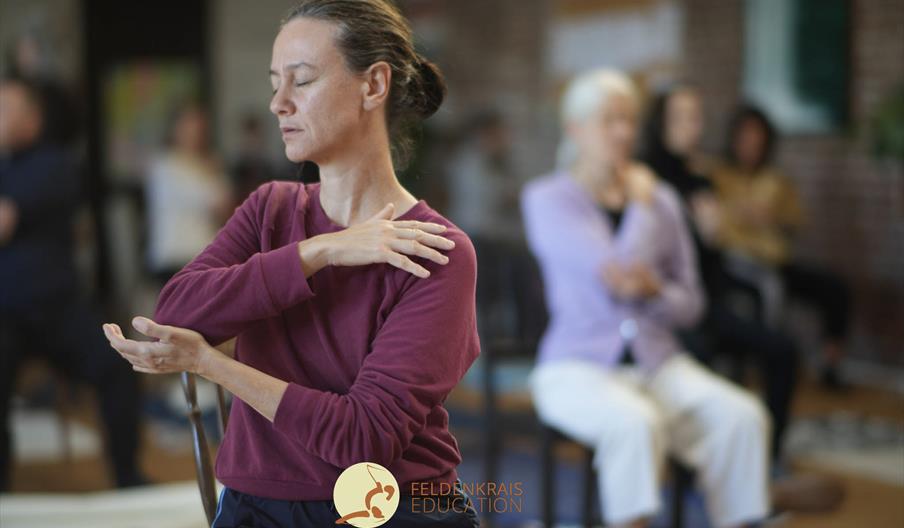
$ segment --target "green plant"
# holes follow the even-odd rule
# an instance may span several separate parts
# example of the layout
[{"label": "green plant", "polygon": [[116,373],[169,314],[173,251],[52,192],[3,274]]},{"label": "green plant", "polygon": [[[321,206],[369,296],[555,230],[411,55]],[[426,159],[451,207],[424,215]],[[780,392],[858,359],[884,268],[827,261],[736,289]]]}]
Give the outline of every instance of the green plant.
[{"label": "green plant", "polygon": [[870,122],[870,139],[872,152],[878,158],[890,158],[904,162],[904,82],[895,89],[876,107]]}]

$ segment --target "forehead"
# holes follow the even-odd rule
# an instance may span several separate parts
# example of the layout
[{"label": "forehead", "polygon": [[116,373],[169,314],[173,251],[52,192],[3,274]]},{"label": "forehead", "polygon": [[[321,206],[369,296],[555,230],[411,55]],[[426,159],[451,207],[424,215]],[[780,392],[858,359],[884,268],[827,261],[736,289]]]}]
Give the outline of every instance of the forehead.
[{"label": "forehead", "polygon": [[618,91],[614,91],[603,101],[599,111],[600,113],[625,112],[633,112],[637,110],[637,103],[632,95]]},{"label": "forehead", "polygon": [[696,109],[700,107],[701,102],[696,92],[689,89],[682,89],[667,99],[667,106],[672,109],[676,108],[683,109],[691,108]]},{"label": "forehead", "polygon": [[758,133],[761,132],[765,133],[765,127],[759,118],[752,116],[747,116],[742,120],[739,128],[743,131],[748,132],[754,132]]},{"label": "forehead", "polygon": [[17,107],[32,109],[35,105],[27,89],[21,84],[17,82],[2,82],[0,85],[0,96],[8,103]]},{"label": "forehead", "polygon": [[335,41],[338,30],[338,25],[332,22],[310,18],[301,17],[288,22],[278,33],[274,42],[271,63],[271,70],[278,73],[299,65],[302,67],[321,66],[339,58],[339,53]]}]

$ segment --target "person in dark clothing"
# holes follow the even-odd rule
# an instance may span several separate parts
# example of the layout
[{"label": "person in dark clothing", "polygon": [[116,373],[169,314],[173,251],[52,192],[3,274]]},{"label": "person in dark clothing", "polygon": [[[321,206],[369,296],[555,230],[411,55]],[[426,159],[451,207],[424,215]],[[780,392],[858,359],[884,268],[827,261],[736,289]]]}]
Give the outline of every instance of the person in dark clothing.
[{"label": "person in dark clothing", "polygon": [[53,54],[48,48],[45,36],[33,28],[23,32],[16,37],[7,51],[5,77],[28,79],[32,88],[38,92],[45,111],[41,129],[41,141],[63,146],[71,146],[78,138],[83,122],[83,114],[79,99],[72,87],[63,82],[53,66],[50,58]]},{"label": "person in dark clothing", "polygon": [[699,326],[681,333],[682,341],[694,355],[704,361],[711,361],[718,354],[732,354],[737,365],[747,357],[757,357],[759,363],[765,400],[773,421],[772,449],[774,459],[779,460],[798,376],[799,356],[795,342],[782,331],[765,325],[759,317],[750,317],[740,312],[731,301],[739,294],[747,296],[754,290],[751,285],[726,271],[722,254],[714,242],[719,220],[718,203],[711,180],[706,175],[708,163],[698,153],[703,127],[702,101],[693,86],[679,85],[657,96],[653,102],[645,126],[641,157],[657,175],[675,188],[684,201],[687,222],[693,237],[707,300],[707,310]]},{"label": "person in dark clothing", "polygon": [[256,189],[261,185],[277,178],[277,171],[273,164],[265,155],[265,144],[262,124],[256,115],[248,114],[241,120],[241,142],[239,155],[232,165],[230,172],[232,181],[235,206],[239,205]]},{"label": "person in dark clothing", "polygon": [[45,108],[41,99],[41,90],[23,79],[8,77],[0,80],[0,285],[0,444],[0,491],[9,490],[11,463],[10,403],[18,368],[24,359],[34,354],[45,355],[57,369],[94,387],[98,395],[101,416],[106,429],[114,480],[117,486],[137,485],[146,482],[137,467],[139,399],[138,377],[126,361],[110,356],[103,334],[95,329],[100,320],[94,308],[81,296],[73,255],[72,217],[79,199],[79,179],[65,150],[60,145],[41,139]]}]

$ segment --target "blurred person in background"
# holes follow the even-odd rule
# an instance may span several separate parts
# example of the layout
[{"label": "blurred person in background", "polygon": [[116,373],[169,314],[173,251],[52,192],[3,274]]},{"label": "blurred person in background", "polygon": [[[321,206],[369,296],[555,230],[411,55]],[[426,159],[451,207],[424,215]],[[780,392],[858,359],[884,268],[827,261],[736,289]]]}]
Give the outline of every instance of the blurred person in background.
[{"label": "blurred person in background", "polygon": [[571,82],[563,98],[561,116],[563,135],[556,172],[526,185],[521,203],[528,241],[541,266],[551,320],[540,346],[538,363],[529,379],[537,412],[544,422],[595,449],[594,463],[598,470],[602,509],[607,522],[620,526],[646,526],[660,507],[659,477],[667,451],[694,468],[714,527],[745,526],[763,519],[770,513],[769,472],[769,417],[757,399],[743,389],[715,375],[684,352],[673,331],[694,325],[703,313],[705,300],[699,281],[695,250],[682,213],[682,201],[672,187],[659,181],[648,168],[632,160],[640,102],[631,81],[619,72],[603,70],[584,73]]},{"label": "blurred person in background", "polygon": [[146,182],[148,237],[148,267],[162,285],[211,241],[231,212],[233,203],[227,180],[218,160],[210,148],[207,115],[198,102],[188,101],[176,106],[171,115],[165,140],[165,150],[152,162]]},{"label": "blurred person in background", "polygon": [[[400,183],[396,174],[413,139],[408,132],[438,110],[445,96],[445,82],[437,66],[416,52],[409,24],[393,4],[384,0],[303,0],[287,14],[274,40],[270,67],[271,111],[279,121],[287,157],[295,163],[310,160],[319,166],[320,183],[272,182],[259,187],[235,212],[206,248],[166,284],[157,303],[156,321],[136,316],[133,327],[158,341],[128,341],[116,325],[103,326],[112,345],[140,371],[149,373],[192,372],[223,386],[235,396],[225,437],[217,455],[216,476],[224,485],[214,526],[329,526],[343,522],[332,499],[335,482],[345,468],[365,460],[386,467],[398,480],[399,488],[378,490],[400,500],[391,523],[398,526],[478,526],[477,513],[456,474],[462,458],[443,403],[479,354],[475,312],[476,256],[467,236],[423,201],[412,196]],[[435,496],[437,509],[424,511],[411,498],[421,494]],[[377,508],[362,514],[383,517]]]},{"label": "blurred person in background", "polygon": [[718,235],[719,243],[733,260],[750,273],[754,280],[777,285],[778,293],[773,303],[775,313],[771,318],[777,321],[781,319],[785,298],[798,299],[816,308],[820,314],[824,336],[822,354],[824,360],[821,379],[826,388],[837,389],[844,387],[838,372],[850,321],[850,295],[846,284],[836,274],[793,260],[793,237],[804,219],[794,183],[778,170],[772,162],[776,139],[775,129],[763,111],[751,105],[742,105],[732,115],[728,129],[725,161],[712,175],[722,205],[722,218]]},{"label": "blurred person in background", "polygon": [[463,127],[460,144],[453,154],[447,170],[446,185],[448,191],[450,219],[470,236],[476,250],[478,261],[477,301],[482,335],[486,338],[497,336],[506,331],[506,322],[521,321],[522,317],[513,316],[522,304],[513,301],[517,292],[512,292],[516,275],[521,272],[523,235],[518,208],[519,184],[511,166],[511,131],[503,116],[495,110],[482,110],[471,116]]},{"label": "blurred person in background", "polygon": [[696,356],[706,362],[721,354],[731,355],[736,362],[743,362],[746,357],[755,357],[760,368],[765,400],[773,422],[771,445],[775,462],[780,460],[798,377],[799,354],[793,340],[780,329],[769,325],[755,314],[744,313],[731,301],[737,293],[758,299],[757,286],[728,273],[721,250],[716,240],[722,219],[720,202],[709,177],[712,164],[701,151],[704,121],[703,101],[698,91],[690,85],[678,85],[657,95],[648,110],[640,156],[658,176],[676,189],[683,203],[684,218],[693,239],[707,301],[707,308],[701,322],[679,332],[684,344]]},{"label": "blurred person in background", "polygon": [[25,79],[39,92],[46,110],[42,130],[42,138],[46,142],[69,147],[77,140],[82,120],[81,109],[71,89],[61,80],[53,59],[54,55],[41,31],[33,28],[19,34],[8,49],[8,56],[6,62],[8,66],[7,76]]},{"label": "blurred person in background", "polygon": [[54,139],[45,139],[44,122],[51,119],[42,99],[42,89],[23,79],[8,76],[0,82],[0,286],[0,456],[0,490],[9,490],[11,464],[10,401],[21,361],[33,354],[43,354],[60,371],[96,389],[115,484],[120,487],[146,483],[138,468],[137,456],[139,440],[139,385],[137,375],[118,358],[111,358],[103,335],[93,329],[101,320],[80,289],[73,254],[73,215],[81,196],[80,180],[67,152]]},{"label": "blurred person in background", "polygon": [[268,158],[264,135],[261,120],[255,115],[250,113],[242,117],[239,153],[232,165],[230,171],[234,196],[234,205],[238,206],[256,189],[264,183],[277,178],[276,169]]},{"label": "blurred person in background", "polygon": [[511,132],[502,115],[495,111],[486,110],[472,116],[463,131],[461,145],[454,155],[448,169],[447,184],[449,195],[449,217],[475,240],[485,241],[488,245],[499,241],[506,242],[522,238],[520,220],[518,213],[518,181],[510,165],[511,145]]}]

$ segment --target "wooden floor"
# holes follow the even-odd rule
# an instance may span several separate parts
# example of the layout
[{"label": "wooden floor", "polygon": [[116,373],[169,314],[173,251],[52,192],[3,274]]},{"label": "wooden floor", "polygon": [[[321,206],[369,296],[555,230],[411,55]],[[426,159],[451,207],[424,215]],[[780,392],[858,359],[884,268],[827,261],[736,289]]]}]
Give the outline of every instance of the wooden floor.
[{"label": "wooden floor", "polygon": [[[793,528],[904,528],[904,488],[861,477],[829,471],[816,467],[804,467],[805,470],[835,476],[843,482],[847,491],[847,498],[840,511],[824,516],[797,516],[784,525]],[[37,492],[82,492],[106,489],[110,485],[102,461],[95,459],[78,459],[71,462],[18,464],[14,467],[12,485],[14,493]],[[818,414],[833,410],[846,410],[894,420],[904,425],[904,400],[898,395],[871,389],[858,389],[844,395],[828,394],[811,385],[806,385],[802,391],[796,405],[795,414],[801,416]],[[174,455],[156,447],[152,439],[146,437],[142,454],[142,465],[148,476],[157,483],[194,479],[194,466],[190,452]],[[91,405],[84,405],[76,419],[92,426],[97,422]],[[462,390],[450,396],[449,405],[462,404],[468,405],[473,396]]]},{"label": "wooden floor", "polygon": [[[796,464],[797,469],[838,478],[844,484],[847,496],[840,510],[830,515],[797,516],[786,526],[799,528],[904,528],[904,487],[892,485],[843,473],[827,471],[818,467]],[[899,394],[869,389],[858,389],[842,394],[828,393],[808,384],[796,401],[794,416],[822,415],[839,410],[892,420],[899,424],[904,424],[904,398]],[[901,456],[904,457],[904,446],[901,446]]]}]

